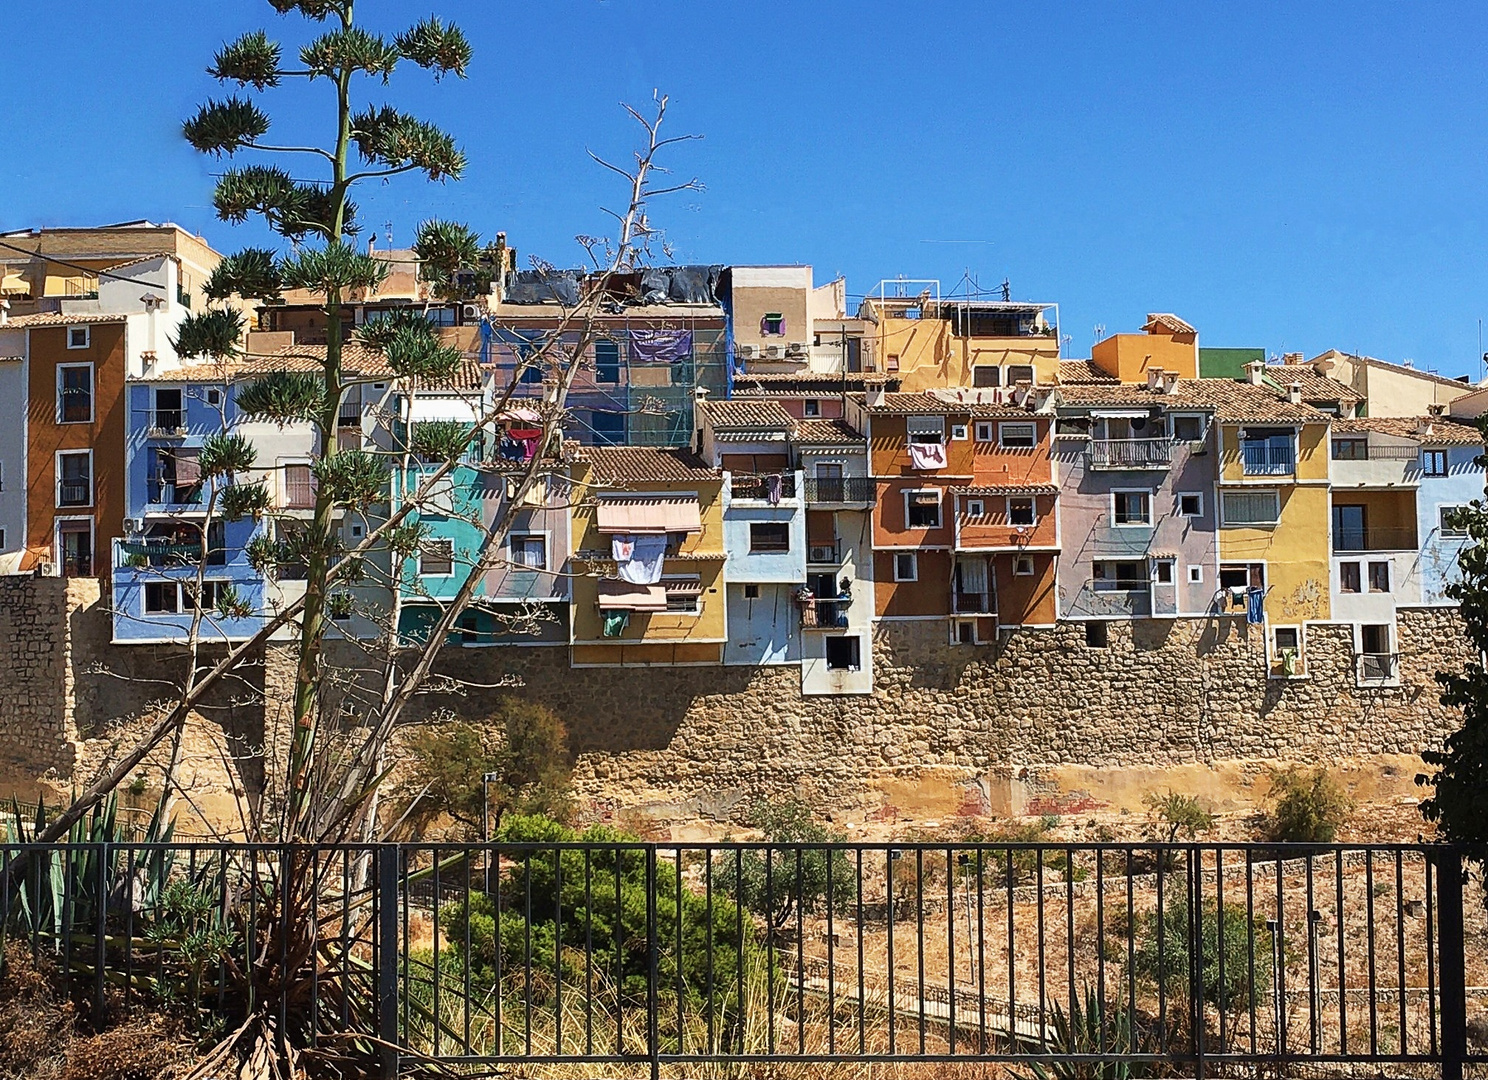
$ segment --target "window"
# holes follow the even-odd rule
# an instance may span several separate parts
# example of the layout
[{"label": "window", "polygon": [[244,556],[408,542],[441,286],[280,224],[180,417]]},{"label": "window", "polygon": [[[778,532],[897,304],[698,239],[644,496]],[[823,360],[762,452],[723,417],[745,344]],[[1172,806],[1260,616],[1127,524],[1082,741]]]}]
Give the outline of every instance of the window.
[{"label": "window", "polygon": [[1015,558],[1013,570],[1015,576],[1033,576],[1035,572],[1034,561],[1030,556],[1019,556]]},{"label": "window", "polygon": [[194,582],[183,583],[182,588],[184,599],[187,606],[199,608],[204,611],[211,611],[217,608],[221,602],[231,595],[231,584],[223,580],[206,580],[201,583],[201,601],[198,606],[195,601],[196,587]]},{"label": "window", "polygon": [[911,416],[906,419],[907,438],[910,443],[937,444],[945,442],[945,418],[938,416]]},{"label": "window", "polygon": [[805,399],[803,402],[803,416],[806,418],[816,418],[821,416],[821,404],[819,400],[815,399]]},{"label": "window", "polygon": [[1024,382],[1031,384],[1034,382],[1034,367],[1027,365],[1012,365],[1007,368],[1007,385],[1013,387]]},{"label": "window", "polygon": [[1118,526],[1147,526],[1151,524],[1151,494],[1147,491],[1115,491],[1113,495],[1113,523]]},{"label": "window", "polygon": [[1368,565],[1369,592],[1390,593],[1390,564],[1386,561],[1371,561]]},{"label": "window", "polygon": [[956,644],[976,645],[976,623],[971,620],[957,621],[955,629],[956,635]]},{"label": "window", "polygon": [[285,500],[284,504],[287,509],[313,509],[315,504],[315,487],[312,467],[308,464],[297,463],[284,465]]},{"label": "window", "polygon": [[1288,430],[1252,429],[1242,434],[1241,449],[1243,472],[1247,475],[1286,475],[1294,472],[1295,462],[1294,433]]},{"label": "window", "polygon": [[1448,475],[1448,465],[1447,452],[1443,450],[1422,450],[1422,467],[1423,475],[1430,477],[1444,477]]},{"label": "window", "polygon": [[855,636],[832,636],[825,639],[826,664],[828,670],[860,671],[860,639]]},{"label": "window", "polygon": [[966,516],[970,518],[980,518],[985,516],[985,504],[983,499],[969,499],[966,504]]},{"label": "window", "polygon": [[86,326],[72,326],[67,328],[67,349],[87,349],[90,345],[90,328]]},{"label": "window", "polygon": [[1469,535],[1466,526],[1460,519],[1462,513],[1468,507],[1458,504],[1440,506],[1438,511],[1440,533],[1444,538],[1449,537],[1460,538]]},{"label": "window", "polygon": [[57,523],[57,538],[61,558],[63,575],[70,577],[87,577],[92,575],[93,524],[91,520],[62,520]]},{"label": "window", "polygon": [[207,406],[216,407],[221,404],[221,391],[217,389],[209,389],[205,391],[205,399]]},{"label": "window", "polygon": [[1370,655],[1386,655],[1390,653],[1390,628],[1388,624],[1367,624],[1360,627],[1361,652]]},{"label": "window", "polygon": [[888,354],[886,360],[886,371],[891,372],[896,372],[900,370],[900,356],[897,354]]},{"label": "window", "polygon": [[1202,584],[1204,579],[1203,566],[1188,566],[1188,582],[1191,584]]},{"label": "window", "polygon": [[788,552],[790,548],[789,526],[785,523],[767,522],[756,522],[750,524],[750,552],[755,553]]},{"label": "window", "polygon": [[625,414],[610,411],[592,410],[590,414],[590,424],[594,437],[595,445],[606,446],[623,444],[625,437]]},{"label": "window", "polygon": [[953,424],[951,427],[951,437],[952,441],[965,441],[968,437],[968,426],[965,424]]},{"label": "window", "polygon": [[1219,585],[1222,590],[1244,590],[1248,588],[1265,588],[1265,575],[1264,564],[1258,563],[1248,564],[1222,564],[1219,573]]},{"label": "window", "polygon": [[698,615],[700,611],[701,584],[697,578],[663,578],[662,582],[666,595],[667,613],[677,614]]},{"label": "window", "polygon": [[91,473],[91,451],[59,453],[58,457],[57,506],[90,506],[93,500]]},{"label": "window", "polygon": [[1279,674],[1288,677],[1295,676],[1301,673],[1299,662],[1302,652],[1301,645],[1300,628],[1293,626],[1279,626],[1272,629],[1272,657],[1280,666]]},{"label": "window", "polygon": [[1344,562],[1339,564],[1340,580],[1340,593],[1358,593],[1362,592],[1361,583],[1361,570],[1359,562]]},{"label": "window", "polygon": [[1149,581],[1146,561],[1124,560],[1098,560],[1092,563],[1093,589],[1097,592],[1139,592],[1147,590]]},{"label": "window", "polygon": [[917,554],[913,552],[899,552],[894,554],[894,580],[898,582],[907,582],[916,581],[918,577]]},{"label": "window", "polygon": [[144,586],[144,612],[149,613],[178,613],[180,609],[178,584],[172,580],[168,582],[147,582]]},{"label": "window", "polygon": [[760,586],[757,584],[746,584],[743,588],[743,594],[745,599],[758,599],[760,596]]},{"label": "window", "polygon": [[154,405],[150,428],[168,431],[176,431],[184,427],[183,404],[183,396],[180,388],[156,388],[154,392]]},{"label": "window", "polygon": [[1007,514],[1009,523],[1014,526],[1033,526],[1036,520],[1035,503],[1033,497],[1010,497],[1007,501]]},{"label": "window", "polygon": [[596,381],[602,383],[618,383],[620,379],[620,350],[619,343],[614,341],[597,341],[595,345],[595,373]]},{"label": "window", "polygon": [[449,539],[433,539],[423,541],[420,546],[419,573],[423,576],[452,576],[454,571],[453,563],[454,559],[453,541]]},{"label": "window", "polygon": [[1171,585],[1174,581],[1174,562],[1170,560],[1159,560],[1154,562],[1153,567],[1154,571],[1153,578],[1158,584]]},{"label": "window", "polygon": [[1368,438],[1356,437],[1341,438],[1332,439],[1331,452],[1332,460],[1366,460],[1368,456]]},{"label": "window", "polygon": [[547,569],[546,538],[541,534],[512,534],[510,539],[511,561],[514,567],[536,570],[543,570]]},{"label": "window", "polygon": [[1203,498],[1202,493],[1180,493],[1178,499],[1178,508],[1180,517],[1201,517],[1203,512]]},{"label": "window", "polygon": [[6,534],[4,529],[0,527],[0,551],[6,550]]},{"label": "window", "polygon": [[975,437],[977,442],[991,442],[995,440],[995,428],[993,424],[989,422],[978,422],[975,426]]},{"label": "window", "polygon": [[57,417],[59,423],[91,423],[93,419],[93,366],[89,364],[75,365],[62,365],[58,367],[58,396]]},{"label": "window", "polygon": [[1190,415],[1176,415],[1172,417],[1173,437],[1176,441],[1199,442],[1204,438],[1204,422],[1202,417]]},{"label": "window", "polygon": [[764,315],[761,320],[760,331],[763,336],[784,336],[786,332],[786,320],[784,314],[771,312]]},{"label": "window", "polygon": [[941,494],[939,490],[914,490],[905,493],[907,526],[911,528],[938,528],[941,524]]},{"label": "window", "polygon": [[1105,649],[1108,645],[1108,624],[1104,622],[1088,622],[1084,623],[1085,641],[1087,647]]},{"label": "window", "polygon": [[997,387],[1001,385],[1001,369],[995,365],[974,365],[973,370],[973,387]]},{"label": "window", "polygon": [[1227,526],[1248,525],[1275,525],[1279,518],[1279,494],[1275,491],[1258,491],[1254,492],[1223,492],[1221,500],[1222,524]]},{"label": "window", "polygon": [[1273,632],[1274,647],[1277,655],[1286,650],[1298,651],[1300,647],[1300,636],[1299,629],[1295,627],[1276,627]]},{"label": "window", "polygon": [[1033,448],[1036,444],[1036,426],[1031,423],[1002,423],[999,429],[1001,446],[1008,448]]}]

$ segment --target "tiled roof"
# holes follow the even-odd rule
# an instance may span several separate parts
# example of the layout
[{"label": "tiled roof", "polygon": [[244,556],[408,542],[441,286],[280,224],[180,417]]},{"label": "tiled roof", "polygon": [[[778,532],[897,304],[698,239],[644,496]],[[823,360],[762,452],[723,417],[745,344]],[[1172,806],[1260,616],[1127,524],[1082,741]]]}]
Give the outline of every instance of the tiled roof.
[{"label": "tiled roof", "polygon": [[1162,393],[1139,383],[1108,385],[1077,385],[1060,388],[1060,396],[1066,404],[1076,406],[1127,406],[1183,408],[1197,408],[1214,411],[1217,419],[1224,422],[1274,421],[1284,423],[1321,423],[1329,420],[1328,415],[1306,404],[1295,405],[1289,402],[1283,392],[1266,385],[1257,386],[1243,381],[1219,378],[1179,379],[1170,393]]},{"label": "tiled roof", "polygon": [[1327,376],[1320,375],[1310,364],[1295,365],[1270,365],[1265,368],[1265,375],[1276,383],[1284,390],[1293,383],[1300,383],[1303,400],[1307,402],[1359,402],[1363,397],[1345,383]]},{"label": "tiled roof", "polygon": [[1484,441],[1483,435],[1473,426],[1436,417],[1368,417],[1346,420],[1335,420],[1332,426],[1334,433],[1374,433],[1417,441],[1426,445],[1443,445],[1464,446],[1481,445]]},{"label": "tiled roof", "polygon": [[743,400],[705,401],[702,406],[715,428],[744,428],[789,429],[795,421],[775,400],[748,399]]},{"label": "tiled roof", "polygon": [[862,443],[865,438],[842,419],[818,419],[798,421],[793,441],[799,444],[825,444]]},{"label": "tiled roof", "polygon": [[1053,484],[1010,484],[1000,485],[985,485],[953,486],[949,489],[953,494],[971,496],[1037,495],[1050,496],[1060,494],[1060,488]]},{"label": "tiled roof", "polygon": [[[157,371],[140,381],[158,382],[203,381],[230,381],[280,371],[319,373],[323,370],[326,345],[292,345],[270,354],[246,356],[228,364],[206,361],[186,364],[177,369]],[[344,343],[342,355],[342,367],[345,374],[393,380],[396,376],[381,352],[356,343]],[[478,360],[461,360],[452,378],[441,380],[420,380],[419,391],[478,391],[483,385],[483,376]]]},{"label": "tiled roof", "polygon": [[1061,385],[1098,383],[1102,384],[1115,383],[1119,381],[1090,360],[1086,360],[1061,361],[1058,366],[1058,380]]},{"label": "tiled roof", "polygon": [[687,480],[721,480],[721,471],[709,468],[701,458],[684,449],[625,446],[586,446],[577,450],[577,458],[591,463],[596,479],[601,482]]},{"label": "tiled roof", "polygon": [[866,408],[872,413],[895,415],[971,415],[981,417],[1027,417],[1031,415],[1030,410],[1012,405],[1004,405],[978,401],[948,401],[927,392],[885,394],[880,404],[867,404]]},{"label": "tiled roof", "polygon": [[834,390],[861,391],[867,386],[884,385],[896,388],[900,380],[894,376],[877,373],[853,373],[803,371],[790,373],[741,373],[734,376],[734,393],[747,392],[753,389],[776,391],[799,389],[812,391],[823,390]]},{"label": "tiled roof", "polygon": [[1471,388],[1472,384],[1437,373],[1408,365],[1391,362],[1368,356],[1346,353],[1336,350],[1329,350],[1308,362],[1314,364],[1321,360],[1329,359],[1333,356],[1342,356],[1365,365],[1377,367],[1414,377],[1460,388]]},{"label": "tiled roof", "polygon": [[11,317],[0,325],[0,329],[25,328],[29,329],[91,324],[118,323],[127,321],[127,315],[123,313],[39,313]]},{"label": "tiled roof", "polygon": [[1176,333],[1197,333],[1196,328],[1172,313],[1149,313],[1146,322],[1143,327],[1144,330],[1154,325],[1160,326]]}]

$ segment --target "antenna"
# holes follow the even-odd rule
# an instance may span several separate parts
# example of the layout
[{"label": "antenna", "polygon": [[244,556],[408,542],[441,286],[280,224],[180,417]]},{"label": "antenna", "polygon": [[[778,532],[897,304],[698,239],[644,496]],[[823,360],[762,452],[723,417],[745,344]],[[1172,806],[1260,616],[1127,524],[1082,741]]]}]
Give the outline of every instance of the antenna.
[{"label": "antenna", "polygon": [[1008,303],[1011,299],[1010,279],[1004,278],[1001,284],[1001,300]]},{"label": "antenna", "polygon": [[386,242],[389,249],[394,248],[393,239],[393,224],[390,220],[385,222],[383,226],[385,233]]},{"label": "antenna", "polygon": [[1104,339],[1106,328],[1105,324],[1096,324],[1093,328],[1093,336],[1096,343]]}]

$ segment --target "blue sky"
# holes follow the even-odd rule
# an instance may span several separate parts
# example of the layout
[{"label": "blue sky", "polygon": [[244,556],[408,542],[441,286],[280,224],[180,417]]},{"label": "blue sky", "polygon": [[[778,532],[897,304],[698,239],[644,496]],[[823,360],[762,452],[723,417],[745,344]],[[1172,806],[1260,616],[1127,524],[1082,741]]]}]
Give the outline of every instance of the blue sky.
[{"label": "blue sky", "polygon": [[[457,131],[471,159],[466,180],[443,187],[405,178],[359,193],[366,223],[406,244],[418,219],[454,216],[559,263],[579,261],[573,235],[605,231],[599,209],[622,195],[583,150],[623,156],[634,135],[617,102],[645,103],[655,87],[672,95],[671,129],[706,135],[673,154],[674,168],[708,186],[656,207],[680,261],[813,264],[818,281],[846,273],[850,294],[870,292],[882,277],[938,277],[949,292],[968,270],[987,288],[1008,277],[1016,298],[1059,301],[1071,355],[1088,355],[1094,326],[1133,331],[1149,310],[1172,310],[1199,326],[1202,343],[1315,353],[1332,346],[1477,376],[1479,319],[1488,319],[1483,283],[1488,5],[1461,3],[1074,3],[1044,6],[978,0],[926,3],[821,0],[478,0],[361,0],[364,23],[390,31],[431,10],[460,21],[478,52],[469,79],[435,84],[416,69],[361,89],[368,102],[387,98]],[[301,20],[277,16],[263,0],[72,0],[67,4],[13,5],[0,38],[0,86],[10,102],[0,183],[0,227],[99,223],[141,217],[180,221],[226,252],[261,237],[216,221],[209,207],[213,165],[181,142],[177,125],[214,86],[201,70],[219,43],[260,25],[292,43],[304,39]],[[297,89],[267,94],[279,137],[316,132],[324,93]]]}]

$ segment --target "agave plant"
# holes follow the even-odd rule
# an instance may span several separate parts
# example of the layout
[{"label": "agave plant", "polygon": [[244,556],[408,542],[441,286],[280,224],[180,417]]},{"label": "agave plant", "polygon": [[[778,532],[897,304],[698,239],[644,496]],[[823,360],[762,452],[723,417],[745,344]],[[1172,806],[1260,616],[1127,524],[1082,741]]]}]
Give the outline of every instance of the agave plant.
[{"label": "agave plant", "polygon": [[1150,1074],[1153,1063],[1138,1056],[1156,1054],[1157,1046],[1155,1036],[1151,1029],[1136,1023],[1128,1012],[1118,1009],[1112,1011],[1089,985],[1083,986],[1083,1001],[1077,997],[1068,1013],[1056,1002],[1051,1007],[1051,1035],[1047,1052],[1052,1055],[1102,1055],[1101,1059],[1080,1061],[1036,1060],[1029,1063],[1028,1080],[1137,1080]]}]

